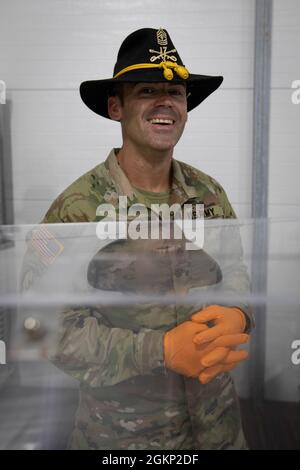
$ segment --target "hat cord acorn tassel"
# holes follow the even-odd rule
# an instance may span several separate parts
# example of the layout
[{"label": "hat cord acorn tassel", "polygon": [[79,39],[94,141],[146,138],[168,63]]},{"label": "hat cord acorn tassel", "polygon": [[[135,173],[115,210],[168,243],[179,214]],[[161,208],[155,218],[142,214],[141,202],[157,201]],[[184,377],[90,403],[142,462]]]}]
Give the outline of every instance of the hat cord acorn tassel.
[{"label": "hat cord acorn tassel", "polygon": [[166,79],[168,80],[172,80],[174,76],[174,75],[171,69],[167,64],[167,62],[161,62],[161,64],[160,64],[164,70],[163,69],[163,74]]},{"label": "hat cord acorn tassel", "polygon": [[178,65],[172,62],[168,61],[164,61],[159,64],[160,67],[164,69],[163,73],[164,77],[168,80],[172,80],[174,76],[174,75],[171,69],[173,68],[178,76],[183,79],[187,79],[189,77],[189,73],[187,69],[184,66]]},{"label": "hat cord acorn tassel", "polygon": [[175,71],[179,77],[183,79],[187,79],[189,77],[189,73],[187,69],[183,66],[179,65],[175,67]]}]

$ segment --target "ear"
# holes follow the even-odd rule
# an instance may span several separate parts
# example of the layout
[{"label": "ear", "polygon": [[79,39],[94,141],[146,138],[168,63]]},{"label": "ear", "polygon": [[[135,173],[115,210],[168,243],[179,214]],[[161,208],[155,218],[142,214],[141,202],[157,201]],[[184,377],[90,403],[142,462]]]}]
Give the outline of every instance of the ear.
[{"label": "ear", "polygon": [[121,99],[117,96],[110,96],[108,99],[108,111],[109,117],[113,120],[120,121],[120,120],[122,116],[122,106],[120,100]]}]

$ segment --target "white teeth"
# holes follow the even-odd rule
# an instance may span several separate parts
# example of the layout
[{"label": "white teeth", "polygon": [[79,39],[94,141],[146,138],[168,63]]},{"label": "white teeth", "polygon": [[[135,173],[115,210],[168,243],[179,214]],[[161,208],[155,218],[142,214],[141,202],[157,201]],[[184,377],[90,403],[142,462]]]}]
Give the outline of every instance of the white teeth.
[{"label": "white teeth", "polygon": [[159,123],[166,124],[173,124],[174,121],[169,119],[163,119],[155,118],[150,120],[150,123],[155,124],[161,124]]}]

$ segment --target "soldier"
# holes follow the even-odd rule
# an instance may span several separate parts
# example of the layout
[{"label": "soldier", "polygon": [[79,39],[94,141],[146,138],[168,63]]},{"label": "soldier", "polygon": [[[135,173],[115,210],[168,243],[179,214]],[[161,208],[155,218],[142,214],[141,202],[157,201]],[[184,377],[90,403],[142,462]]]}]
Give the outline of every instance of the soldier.
[{"label": "soldier", "polygon": [[[154,301],[121,306],[105,305],[68,307],[63,313],[61,334],[51,359],[57,366],[80,381],[80,401],[70,447],[76,449],[247,449],[241,425],[239,407],[232,379],[228,372],[247,356],[247,351],[234,349],[248,340],[253,321],[249,306],[244,304],[222,305],[188,305],[174,302],[169,304]],[[111,151],[106,160],[72,183],[52,204],[42,222],[46,224],[56,223],[95,222],[101,219],[96,211],[101,203],[111,203],[118,211],[118,196],[127,196],[129,206],[142,202],[150,213],[153,203],[178,204],[182,207],[189,203],[203,203],[205,218],[236,218],[235,214],[222,187],[216,180],[197,169],[173,158],[173,151],[184,130],[188,113],[219,87],[224,77],[191,74],[184,65],[167,31],[146,28],[133,32],[121,44],[112,79],[83,82],[80,87],[81,98],[88,107],[100,116],[120,122],[123,141],[122,147]],[[88,266],[87,278],[92,290],[122,292],[128,300],[132,294],[143,292],[161,295],[179,292],[186,294],[193,289],[212,288],[221,284],[224,291],[243,293],[248,292],[248,277],[242,262],[238,236],[234,241],[234,249],[223,265],[206,250],[186,252],[182,243],[173,240],[150,243],[116,242],[99,251]],[[109,253],[113,261],[106,261]]]}]

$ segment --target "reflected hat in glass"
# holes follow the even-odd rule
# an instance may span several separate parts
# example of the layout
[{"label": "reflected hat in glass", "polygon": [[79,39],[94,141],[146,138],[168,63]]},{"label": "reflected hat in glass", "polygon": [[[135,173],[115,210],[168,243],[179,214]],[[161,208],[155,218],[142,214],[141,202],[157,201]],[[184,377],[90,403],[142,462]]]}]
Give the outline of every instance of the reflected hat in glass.
[{"label": "reflected hat in glass", "polygon": [[120,239],[110,243],[96,253],[88,265],[87,279],[90,286],[97,289],[127,293],[135,293],[143,295],[157,293],[161,294],[174,291],[174,275],[177,280],[177,284],[187,288],[217,286],[222,280],[222,271],[216,260],[203,250],[186,250],[182,248],[182,240],[174,239],[163,240],[141,239],[136,240],[130,239]]},{"label": "reflected hat in glass", "polygon": [[142,28],[132,33],[123,41],[119,50],[112,78],[99,80],[91,80],[82,82],[80,86],[80,95],[84,103],[94,112],[104,117],[109,118],[107,106],[107,101],[108,97],[112,92],[114,85],[118,83],[134,83],[141,82],[152,83],[150,82],[186,83],[187,87],[187,110],[189,111],[195,108],[220,86],[223,80],[223,76],[214,76],[194,74],[190,73],[184,65],[167,31],[163,29]]}]

